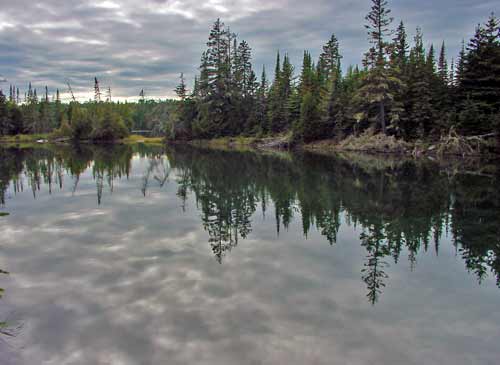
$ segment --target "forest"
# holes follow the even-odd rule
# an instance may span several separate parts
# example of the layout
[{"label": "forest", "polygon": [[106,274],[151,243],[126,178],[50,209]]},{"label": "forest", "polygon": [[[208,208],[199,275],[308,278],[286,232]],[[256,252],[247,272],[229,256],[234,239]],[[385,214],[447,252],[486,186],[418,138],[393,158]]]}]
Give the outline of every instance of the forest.
[{"label": "forest", "polygon": [[120,138],[137,129],[146,129],[172,140],[210,139],[231,136],[288,136],[292,145],[327,139],[342,139],[369,131],[395,137],[404,141],[435,140],[452,133],[463,136],[495,137],[500,142],[500,20],[493,14],[475,29],[475,35],[467,42],[462,42],[461,53],[450,59],[444,43],[426,47],[422,30],[418,27],[411,41],[404,23],[394,21],[386,0],[372,0],[372,6],[364,21],[370,42],[361,65],[342,66],[341,44],[334,33],[324,45],[316,61],[309,51],[304,51],[301,69],[296,71],[287,53],[277,52],[272,81],[264,66],[258,78],[252,63],[252,49],[245,40],[241,40],[218,18],[209,33],[206,51],[202,53],[199,72],[190,91],[182,73],[176,90],[178,100],[148,101],[141,90],[141,99],[136,103],[112,102],[111,90],[102,98],[97,77],[94,85],[95,99],[85,103],[73,101],[68,104],[61,103],[58,91],[50,97],[47,88],[40,98],[30,84],[22,99],[17,87],[10,85],[9,95],[0,94],[0,135],[13,135],[21,133],[49,133],[74,139],[109,140]]},{"label": "forest", "polygon": [[94,90],[95,94],[94,100],[82,103],[74,99],[69,103],[62,103],[59,90],[54,95],[50,95],[46,86],[42,97],[37,96],[37,91],[30,83],[26,92],[21,99],[20,90],[11,84],[8,97],[0,91],[0,135],[36,134],[37,135],[51,133],[57,137],[65,137],[77,140],[111,140],[124,137],[134,130],[149,130],[153,136],[163,135],[163,125],[162,121],[167,119],[176,102],[172,100],[159,101],[146,99],[142,90],[140,99],[137,103],[119,102],[112,102],[111,95],[111,88],[107,90],[105,100],[102,98],[98,79],[95,78]]},{"label": "forest", "polygon": [[362,67],[350,65],[344,73],[341,63],[342,58],[339,41],[334,33],[323,47],[318,60],[314,61],[308,51],[304,51],[302,67],[298,77],[287,54],[277,54],[273,81],[269,81],[264,68],[258,81],[251,63],[251,47],[243,40],[238,43],[236,36],[220,20],[216,21],[210,33],[206,51],[202,55],[199,75],[195,79],[192,93],[188,94],[182,75],[176,91],[182,101],[169,130],[171,138],[211,138],[223,136],[276,134],[290,132],[294,142],[300,143],[361,133],[370,128],[378,132],[408,140],[436,138],[452,129],[463,135],[479,135],[497,132],[500,125],[500,23],[493,13],[485,24],[477,26],[474,36],[462,49],[455,61],[449,62],[444,42],[437,51],[433,45],[426,49],[422,31],[419,27],[411,45],[403,21],[393,30],[393,19],[386,0],[373,0],[372,11],[365,17],[370,46],[364,57]]}]

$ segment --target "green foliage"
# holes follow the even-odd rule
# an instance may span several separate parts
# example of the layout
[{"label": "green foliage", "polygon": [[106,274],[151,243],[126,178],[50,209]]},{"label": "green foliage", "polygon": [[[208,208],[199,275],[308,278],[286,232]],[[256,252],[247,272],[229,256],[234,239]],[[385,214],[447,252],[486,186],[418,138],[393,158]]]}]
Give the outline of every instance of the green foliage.
[{"label": "green foliage", "polygon": [[[480,28],[467,50],[462,51],[455,71],[454,62],[449,69],[444,42],[437,60],[433,45],[426,51],[421,30],[418,28],[411,51],[404,23],[400,22],[394,32],[391,28],[392,18],[386,0],[372,0],[372,8],[366,18],[366,26],[372,45],[365,55],[364,70],[350,66],[345,76],[341,72],[339,40],[333,34],[324,46],[316,65],[309,52],[305,51],[300,76],[296,78],[288,55],[277,54],[273,82],[268,86],[265,71],[258,86],[252,70],[250,48],[246,42],[236,43],[236,37],[220,20],[216,21],[210,33],[207,51],[203,52],[199,75],[195,79],[192,99],[182,97],[173,130],[182,132],[171,133],[171,138],[214,138],[227,136],[276,134],[291,131],[295,144],[333,137],[341,138],[370,129],[408,140],[419,139],[438,139],[456,125],[464,133],[485,133],[495,131],[495,117],[498,113],[499,72],[498,41],[498,22],[493,15],[486,25]],[[189,113],[182,111],[187,104]]]},{"label": "green foliage", "polygon": [[[494,129],[496,116],[500,111],[500,20],[492,14],[485,25],[481,25],[477,27],[474,37],[471,39],[467,48],[467,52],[463,58],[463,64],[458,87],[462,105],[459,128],[463,134],[470,134],[488,132]],[[469,119],[475,110],[478,114],[472,119]]]},{"label": "green foliage", "polygon": [[252,49],[245,40],[241,40],[218,18],[212,26],[191,93],[182,74],[176,90],[177,100],[156,101],[147,99],[143,88],[138,103],[112,103],[110,89],[105,103],[101,99],[98,79],[94,79],[95,102],[61,104],[58,90],[50,102],[47,87],[40,101],[35,89],[29,84],[24,102],[20,101],[18,88],[10,85],[8,101],[5,96],[0,97],[0,134],[45,133],[56,130],[58,135],[79,139],[107,140],[121,138],[133,130],[151,130],[153,135],[182,140],[292,133],[295,144],[319,139],[342,138],[363,133],[367,129],[406,140],[429,139],[438,140],[452,130],[464,135],[492,134],[498,131],[498,116],[500,112],[500,21],[492,14],[486,24],[478,26],[467,47],[463,46],[457,61],[449,66],[444,42],[441,47],[437,61],[433,45],[425,50],[422,32],[418,27],[411,50],[403,21],[393,30],[391,13],[386,0],[372,0],[372,7],[365,20],[371,46],[365,54],[362,69],[350,65],[342,74],[340,44],[334,33],[322,48],[317,62],[305,50],[300,75],[294,75],[294,68],[288,54],[277,54],[273,81],[269,82],[264,68],[259,82],[252,67]]},{"label": "green foliage", "polygon": [[91,139],[96,140],[110,141],[111,140],[123,138],[128,135],[128,131],[120,115],[112,110],[108,107],[104,112],[103,117],[97,118],[94,122],[93,129],[90,135]]}]

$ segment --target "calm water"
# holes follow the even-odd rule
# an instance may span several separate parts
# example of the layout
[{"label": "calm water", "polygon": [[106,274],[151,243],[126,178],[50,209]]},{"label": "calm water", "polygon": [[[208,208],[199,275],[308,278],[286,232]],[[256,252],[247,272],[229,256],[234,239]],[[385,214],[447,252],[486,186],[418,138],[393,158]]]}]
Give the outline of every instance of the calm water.
[{"label": "calm water", "polygon": [[391,161],[358,156],[323,157],[308,155],[264,154],[199,150],[185,147],[168,148],[92,147],[76,148],[0,149],[0,213],[10,213],[0,218],[0,270],[0,286],[5,290],[0,301],[0,331],[0,364],[399,364],[500,364],[500,169],[448,166],[444,170],[432,162]]}]

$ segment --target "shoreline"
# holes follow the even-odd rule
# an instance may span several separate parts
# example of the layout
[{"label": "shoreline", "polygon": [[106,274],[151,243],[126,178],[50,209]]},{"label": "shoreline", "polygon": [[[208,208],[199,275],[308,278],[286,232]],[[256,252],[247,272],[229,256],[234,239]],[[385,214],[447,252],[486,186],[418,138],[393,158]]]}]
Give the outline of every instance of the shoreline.
[{"label": "shoreline", "polygon": [[[97,141],[83,140],[78,143],[99,145],[111,144],[180,145],[184,144],[196,147],[224,150],[255,151],[295,151],[315,153],[324,155],[342,153],[355,153],[381,157],[386,156],[418,159],[422,158],[433,159],[443,159],[448,158],[468,160],[473,159],[500,160],[500,155],[494,141],[492,142],[473,140],[473,144],[466,141],[472,137],[451,136],[448,140],[432,141],[422,141],[408,142],[392,137],[371,134],[354,137],[349,137],[343,140],[328,139],[292,146],[288,135],[280,135],[268,137],[223,137],[211,139],[181,140],[168,140],[163,137],[146,137],[138,135],[131,135],[125,138],[112,141]],[[70,140],[56,137],[50,134],[25,135],[7,136],[0,137],[0,146],[15,147],[28,147],[50,145],[72,144]],[[450,140],[454,143],[450,146]]]},{"label": "shoreline", "polygon": [[[23,147],[50,145],[64,145],[71,144],[74,142],[67,138],[63,138],[57,137],[51,134],[22,134],[24,135],[6,136],[0,136],[0,147],[4,146]],[[85,144],[93,144],[97,145],[112,144],[137,144],[160,145],[164,145],[165,141],[164,137],[147,137],[136,135],[130,135],[128,137],[111,141],[98,141],[84,140],[78,141],[78,143]]]},{"label": "shoreline", "polygon": [[500,155],[494,142],[485,142],[477,147],[466,142],[467,137],[451,137],[454,144],[450,144],[449,139],[438,141],[417,141],[410,143],[390,137],[381,137],[377,135],[368,136],[360,136],[339,141],[333,139],[321,140],[291,147],[285,136],[267,137],[262,138],[252,137],[228,137],[187,141],[166,141],[167,144],[186,144],[198,147],[231,150],[278,151],[297,151],[321,154],[356,153],[380,157],[386,156],[418,159],[422,158],[433,159],[444,159],[448,158],[459,159],[477,159],[496,160],[500,159]]}]

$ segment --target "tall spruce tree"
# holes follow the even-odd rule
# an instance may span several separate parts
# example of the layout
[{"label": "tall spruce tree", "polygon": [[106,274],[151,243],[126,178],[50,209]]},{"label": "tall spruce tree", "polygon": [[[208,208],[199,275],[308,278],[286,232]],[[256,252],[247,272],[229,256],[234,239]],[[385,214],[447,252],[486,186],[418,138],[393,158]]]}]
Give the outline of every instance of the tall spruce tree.
[{"label": "tall spruce tree", "polygon": [[365,26],[368,31],[370,42],[373,45],[365,55],[365,65],[369,70],[364,78],[363,83],[358,92],[357,100],[360,105],[360,113],[358,113],[356,118],[360,123],[364,120],[370,122],[373,120],[373,114],[382,133],[387,134],[387,122],[394,123],[399,119],[400,112],[399,108],[394,108],[391,112],[391,104],[395,97],[395,92],[401,88],[401,81],[396,74],[391,72],[387,65],[387,57],[389,52],[389,48],[386,39],[392,33],[389,27],[393,20],[390,16],[390,9],[387,9],[387,0],[372,0],[372,9],[366,17],[367,23]]},{"label": "tall spruce tree", "polygon": [[255,132],[257,132],[261,134],[265,131],[268,124],[267,121],[268,102],[267,98],[268,94],[268,87],[269,87],[266,73],[265,66],[263,66],[262,70],[260,83],[257,91],[256,100],[257,101],[256,108],[256,117],[257,123]]},{"label": "tall spruce tree", "polygon": [[292,90],[293,67],[290,62],[287,54],[284,56],[282,65],[280,65],[280,55],[278,51],[276,62],[275,73],[275,77],[269,93],[269,113],[268,117],[269,125],[269,132],[274,133],[278,133],[286,130],[289,126],[288,103]]},{"label": "tall spruce tree", "polygon": [[414,46],[411,50],[408,68],[408,91],[406,103],[406,117],[403,129],[404,129],[406,139],[411,139],[424,137],[430,133],[433,116],[433,112],[431,88],[431,75],[433,67],[433,56],[427,57],[423,43],[423,36],[420,28],[417,28],[416,34],[414,40]]},{"label": "tall spruce tree", "polygon": [[0,135],[5,135],[9,134],[10,127],[9,123],[9,119],[6,96],[4,95],[2,90],[0,88]]},{"label": "tall spruce tree", "polygon": [[462,133],[471,134],[478,134],[492,132],[495,128],[498,113],[500,113],[500,20],[492,13],[486,24],[477,26],[474,37],[470,41],[467,48],[467,52],[464,58],[463,69],[461,76],[459,88],[459,93],[462,98],[462,115],[460,119],[460,126]]}]

